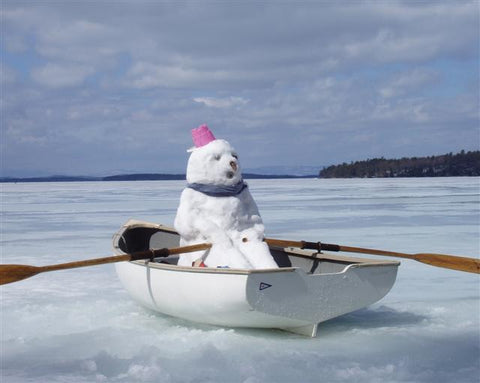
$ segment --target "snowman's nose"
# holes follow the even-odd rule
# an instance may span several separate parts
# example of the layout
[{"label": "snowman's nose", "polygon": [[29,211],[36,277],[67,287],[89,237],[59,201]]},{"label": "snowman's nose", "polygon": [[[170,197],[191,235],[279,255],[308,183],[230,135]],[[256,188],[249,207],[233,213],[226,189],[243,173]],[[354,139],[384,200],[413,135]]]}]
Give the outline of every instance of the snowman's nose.
[{"label": "snowman's nose", "polygon": [[230,164],[230,165],[234,171],[236,171],[238,167],[236,162],[235,161],[231,161]]}]

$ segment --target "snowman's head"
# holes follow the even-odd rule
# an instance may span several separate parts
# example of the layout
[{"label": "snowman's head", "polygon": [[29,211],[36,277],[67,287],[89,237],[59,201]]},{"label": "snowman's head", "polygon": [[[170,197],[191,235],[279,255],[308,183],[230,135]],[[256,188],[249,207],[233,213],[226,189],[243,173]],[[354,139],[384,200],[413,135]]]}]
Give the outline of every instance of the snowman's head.
[{"label": "snowman's head", "polygon": [[216,139],[203,146],[196,148],[192,151],[188,162],[186,176],[188,183],[196,183],[231,186],[236,184],[242,180],[241,170],[237,154],[234,148],[226,141],[222,139]]}]

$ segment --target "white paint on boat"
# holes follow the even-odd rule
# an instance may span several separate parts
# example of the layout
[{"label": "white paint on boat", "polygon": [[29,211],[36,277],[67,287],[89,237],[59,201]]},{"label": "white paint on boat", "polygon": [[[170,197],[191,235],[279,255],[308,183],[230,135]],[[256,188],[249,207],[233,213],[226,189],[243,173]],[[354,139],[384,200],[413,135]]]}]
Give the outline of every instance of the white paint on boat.
[{"label": "white paint on boat", "polygon": [[[281,254],[288,256],[293,266],[276,269],[255,270],[182,267],[174,264],[145,261],[124,262],[116,264],[117,273],[122,283],[133,298],[143,305],[161,313],[195,322],[231,327],[277,328],[309,336],[315,336],[318,323],[367,306],[381,299],[389,292],[395,281],[399,262],[374,260],[330,255],[295,249],[276,249]],[[163,244],[162,248],[177,246],[178,236],[173,230],[164,226],[133,220],[124,225],[114,239],[114,247],[117,254],[123,254],[121,240],[125,241],[124,233],[133,228],[159,230],[149,238],[149,246]]]}]

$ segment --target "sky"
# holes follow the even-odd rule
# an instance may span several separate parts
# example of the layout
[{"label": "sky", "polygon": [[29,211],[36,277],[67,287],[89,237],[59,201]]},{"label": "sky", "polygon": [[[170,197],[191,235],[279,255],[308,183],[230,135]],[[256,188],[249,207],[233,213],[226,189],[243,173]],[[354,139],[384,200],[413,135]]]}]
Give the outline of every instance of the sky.
[{"label": "sky", "polygon": [[1,176],[70,175],[106,175],[126,173],[184,173],[188,156],[186,150],[192,146],[190,130],[206,122],[217,137],[226,139],[238,150],[243,169],[279,166],[321,166],[378,157],[393,158],[441,154],[480,148],[479,105],[479,1],[153,1],[42,1],[1,0]]}]

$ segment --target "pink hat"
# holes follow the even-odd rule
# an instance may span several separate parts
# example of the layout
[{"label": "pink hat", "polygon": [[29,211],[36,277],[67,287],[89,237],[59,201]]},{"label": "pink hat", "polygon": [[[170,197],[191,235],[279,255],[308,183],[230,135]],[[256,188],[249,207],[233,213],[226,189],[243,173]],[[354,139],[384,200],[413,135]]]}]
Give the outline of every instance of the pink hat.
[{"label": "pink hat", "polygon": [[206,124],[203,124],[197,128],[192,130],[191,135],[192,133],[192,138],[196,148],[198,148],[208,144],[209,143],[215,140],[215,138],[212,132],[211,132]]}]

